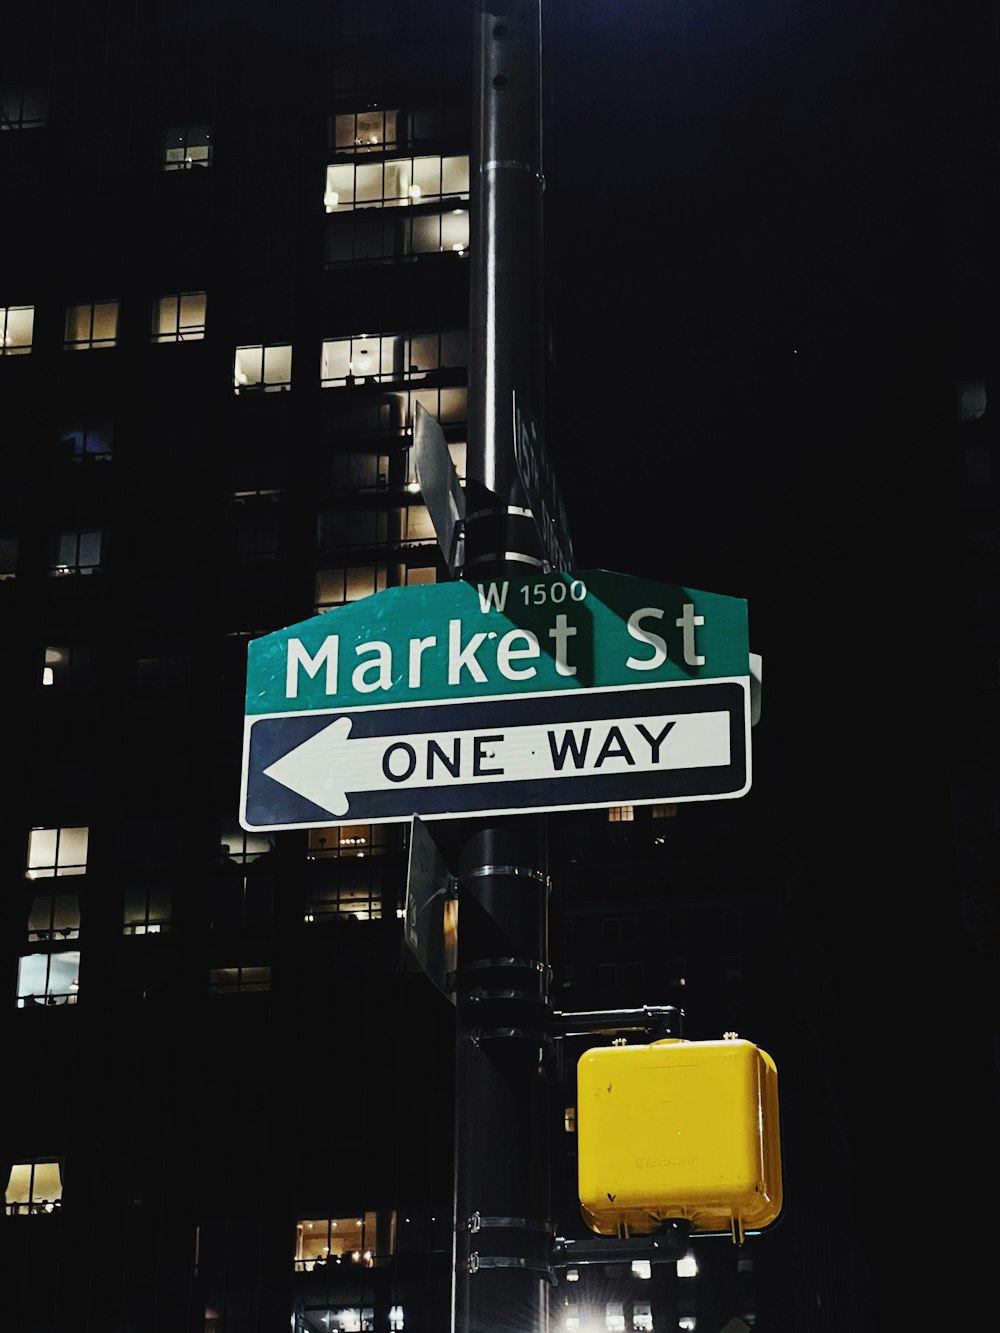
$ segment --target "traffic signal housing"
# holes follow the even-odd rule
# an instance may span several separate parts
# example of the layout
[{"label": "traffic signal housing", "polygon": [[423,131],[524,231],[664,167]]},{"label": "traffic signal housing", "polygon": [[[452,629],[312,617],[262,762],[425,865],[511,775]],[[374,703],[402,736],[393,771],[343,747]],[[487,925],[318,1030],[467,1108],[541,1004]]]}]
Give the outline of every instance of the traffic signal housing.
[{"label": "traffic signal housing", "polygon": [[645,1045],[611,1045],[584,1051],[577,1064],[578,1190],[583,1219],[595,1233],[610,1236],[649,1235],[670,1219],[687,1219],[692,1232],[729,1232],[741,1244],[746,1230],[761,1230],[776,1221],[783,1205],[776,1065],[767,1052],[731,1033],[721,1040],[689,1041],[672,1037]]}]

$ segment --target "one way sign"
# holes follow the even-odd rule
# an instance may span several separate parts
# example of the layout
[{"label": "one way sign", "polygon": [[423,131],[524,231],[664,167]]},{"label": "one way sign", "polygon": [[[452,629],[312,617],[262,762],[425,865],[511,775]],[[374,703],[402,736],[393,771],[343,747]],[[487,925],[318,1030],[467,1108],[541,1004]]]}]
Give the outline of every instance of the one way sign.
[{"label": "one way sign", "polygon": [[464,701],[428,701],[410,706],[380,706],[247,716],[240,820],[247,829],[269,830],[460,816],[742,797],[750,787],[749,685],[743,678],[478,698]]}]

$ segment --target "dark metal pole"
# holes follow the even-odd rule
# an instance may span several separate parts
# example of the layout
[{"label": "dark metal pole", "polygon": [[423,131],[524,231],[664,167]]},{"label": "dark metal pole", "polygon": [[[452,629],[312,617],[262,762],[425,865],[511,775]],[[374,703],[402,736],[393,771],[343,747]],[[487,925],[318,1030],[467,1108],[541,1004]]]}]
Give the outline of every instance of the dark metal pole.
[{"label": "dark metal pole", "polygon": [[[550,1218],[549,1121],[546,1083],[549,1045],[548,880],[544,816],[525,815],[484,822],[464,843],[459,866],[453,1333],[545,1333],[547,1329],[553,1226]],[[475,0],[474,55],[476,89],[471,191],[470,396],[464,578],[521,577],[544,569],[541,546],[519,477],[514,455],[514,401],[541,419],[543,376],[541,252],[541,0]]]},{"label": "dark metal pole", "polygon": [[541,41],[541,0],[475,0],[474,80],[480,94],[475,105],[471,187],[472,246],[471,251],[469,430],[467,457],[466,578],[482,575],[525,575],[542,566],[541,547],[518,474],[514,454],[514,397],[542,421],[544,375],[542,296]]}]

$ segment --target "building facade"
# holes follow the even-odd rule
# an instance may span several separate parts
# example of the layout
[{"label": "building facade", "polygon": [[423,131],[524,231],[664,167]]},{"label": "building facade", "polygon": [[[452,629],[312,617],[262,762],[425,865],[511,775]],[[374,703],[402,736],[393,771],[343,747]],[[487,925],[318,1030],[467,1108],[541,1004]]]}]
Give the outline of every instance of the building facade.
[{"label": "building facade", "polygon": [[[402,937],[408,828],[396,823],[251,835],[237,821],[246,649],[250,639],[386,588],[447,578],[409,456],[417,405],[436,416],[462,475],[467,423],[472,12],[465,0],[337,0],[329,4],[107,3],[82,9],[61,1],[18,15],[4,50],[0,144],[9,230],[0,270],[5,448],[0,453],[0,608],[10,784],[0,841],[4,1044],[10,1083],[0,1147],[6,1194],[0,1248],[6,1316],[25,1333],[64,1328],[204,1333],[442,1331],[451,1317],[454,1011],[409,956]],[[867,1277],[850,1235],[824,1207],[844,1154],[788,895],[788,868],[769,839],[767,796],[752,805],[630,807],[550,818],[553,997],[560,1010],[674,1004],[694,1039],[738,1030],[776,1057],[784,1095],[786,1214],[772,1232],[735,1247],[727,1237],[700,1240],[682,1264],[585,1263],[553,1272],[553,1330],[865,1330]],[[553,1225],[560,1238],[585,1240],[573,1179],[573,1041],[552,1054]],[[455,853],[463,827],[441,829],[444,851]]]}]

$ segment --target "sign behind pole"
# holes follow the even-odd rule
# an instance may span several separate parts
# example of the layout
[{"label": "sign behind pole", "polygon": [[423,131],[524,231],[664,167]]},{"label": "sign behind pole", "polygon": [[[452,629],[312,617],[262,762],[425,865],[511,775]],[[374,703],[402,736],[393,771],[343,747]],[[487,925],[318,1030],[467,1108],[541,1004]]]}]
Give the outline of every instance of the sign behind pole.
[{"label": "sign behind pole", "polygon": [[455,1003],[455,974],[457,963],[457,919],[458,909],[457,884],[428,829],[418,817],[414,816],[411,823],[404,922],[404,938],[416,960],[435,985],[451,1002]]},{"label": "sign behind pole", "polygon": [[441,549],[452,578],[464,563],[464,542],[465,496],[442,428],[437,420],[418,403],[416,413],[413,442],[413,457],[416,476]]},{"label": "sign behind pole", "polygon": [[575,563],[567,516],[557,479],[549,459],[540,428],[534,416],[517,397],[516,391],[513,396],[514,460],[542,545],[545,558],[551,570],[573,570]]}]

